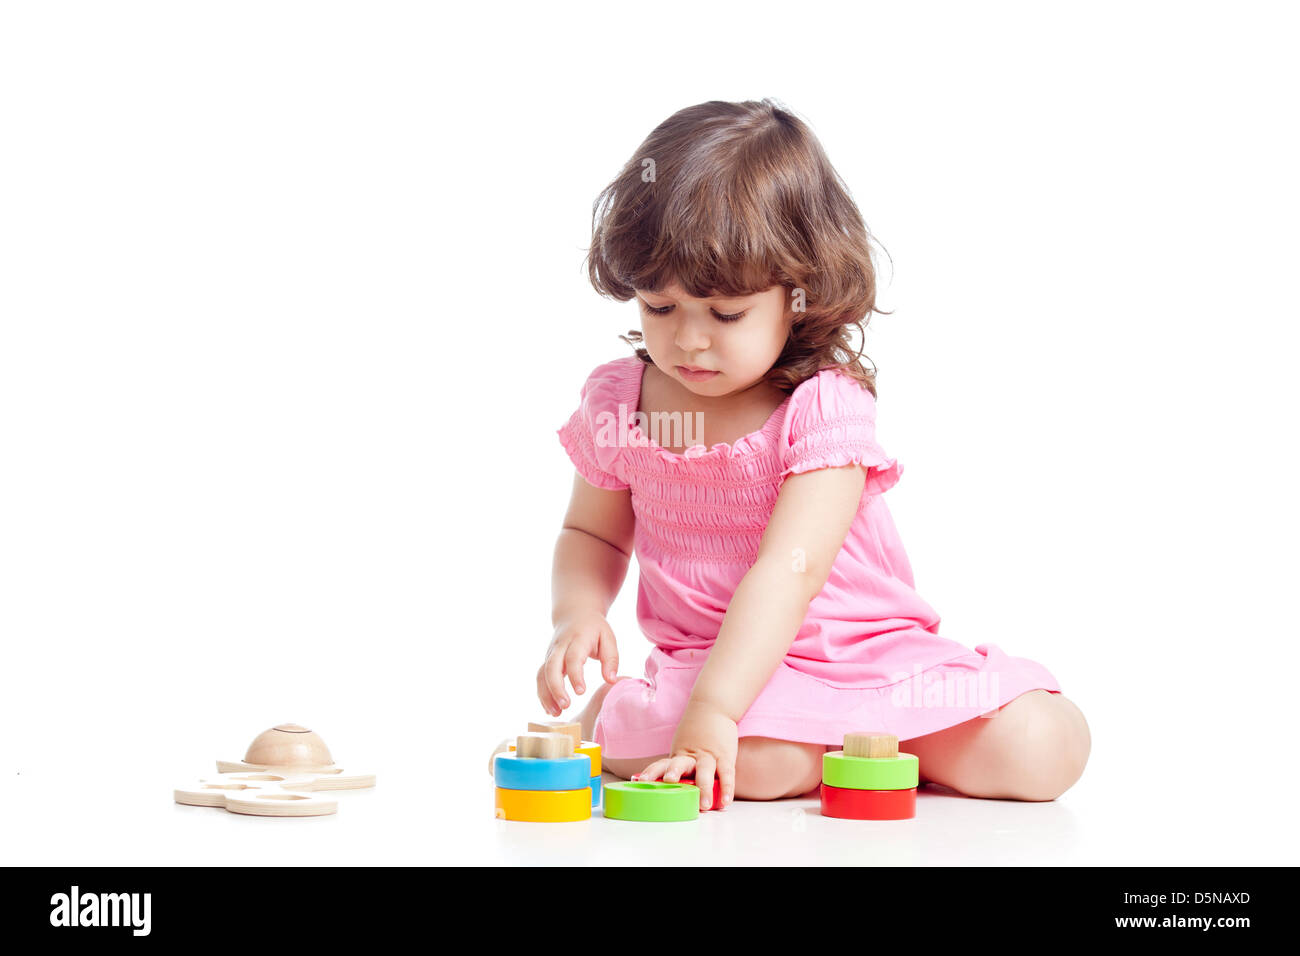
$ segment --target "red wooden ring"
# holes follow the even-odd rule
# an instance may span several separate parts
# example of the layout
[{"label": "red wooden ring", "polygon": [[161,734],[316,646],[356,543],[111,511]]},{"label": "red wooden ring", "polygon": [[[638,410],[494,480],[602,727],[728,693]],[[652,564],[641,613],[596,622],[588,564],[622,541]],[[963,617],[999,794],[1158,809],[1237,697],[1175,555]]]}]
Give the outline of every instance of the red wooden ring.
[{"label": "red wooden ring", "polygon": [[[713,781],[713,789],[710,810],[721,810],[721,794],[720,779],[715,775]],[[696,785],[693,774],[681,778],[679,782],[695,786]]]},{"label": "red wooden ring", "polygon": [[916,788],[896,790],[860,790],[830,787],[823,783],[820,788],[821,812],[823,816],[848,819],[871,820],[890,820],[915,818],[915,808]]}]

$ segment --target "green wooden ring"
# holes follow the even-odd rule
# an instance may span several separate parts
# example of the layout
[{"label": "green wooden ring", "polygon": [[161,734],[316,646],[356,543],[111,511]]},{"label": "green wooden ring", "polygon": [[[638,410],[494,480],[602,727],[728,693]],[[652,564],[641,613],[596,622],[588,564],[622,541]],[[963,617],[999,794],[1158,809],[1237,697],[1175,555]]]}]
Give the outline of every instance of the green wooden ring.
[{"label": "green wooden ring", "polygon": [[603,788],[604,817],[612,819],[647,822],[677,822],[697,819],[699,815],[700,791],[696,786],[677,783],[630,781],[617,781],[606,784]]},{"label": "green wooden ring", "polygon": [[919,759],[914,755],[901,753],[896,757],[883,757],[873,758],[846,756],[842,750],[826,752],[823,756],[823,782],[828,786],[845,789],[870,790],[896,790],[917,788],[919,779]]}]

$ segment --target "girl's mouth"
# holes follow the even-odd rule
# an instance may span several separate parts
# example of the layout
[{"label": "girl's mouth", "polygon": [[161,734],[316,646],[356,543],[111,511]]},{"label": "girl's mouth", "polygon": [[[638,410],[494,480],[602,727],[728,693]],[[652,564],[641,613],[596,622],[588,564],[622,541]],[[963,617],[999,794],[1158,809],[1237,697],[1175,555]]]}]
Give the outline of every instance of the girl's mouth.
[{"label": "girl's mouth", "polygon": [[702,371],[692,370],[688,367],[679,365],[676,368],[679,374],[688,381],[698,382],[708,380],[720,373],[715,370],[704,370]]}]

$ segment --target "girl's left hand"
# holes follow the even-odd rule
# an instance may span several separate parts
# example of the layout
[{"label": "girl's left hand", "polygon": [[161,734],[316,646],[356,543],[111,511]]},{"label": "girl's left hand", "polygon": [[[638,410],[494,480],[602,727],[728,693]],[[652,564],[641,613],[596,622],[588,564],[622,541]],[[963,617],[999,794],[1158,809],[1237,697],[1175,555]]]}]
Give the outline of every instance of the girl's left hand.
[{"label": "girl's left hand", "polygon": [[735,769],[738,747],[738,727],[734,720],[708,705],[690,701],[678,725],[669,756],[656,761],[630,779],[637,781],[652,781],[662,778],[664,782],[679,782],[682,776],[694,770],[694,784],[701,790],[701,810],[710,809],[715,772],[720,784],[720,809],[729,805],[734,799]]}]

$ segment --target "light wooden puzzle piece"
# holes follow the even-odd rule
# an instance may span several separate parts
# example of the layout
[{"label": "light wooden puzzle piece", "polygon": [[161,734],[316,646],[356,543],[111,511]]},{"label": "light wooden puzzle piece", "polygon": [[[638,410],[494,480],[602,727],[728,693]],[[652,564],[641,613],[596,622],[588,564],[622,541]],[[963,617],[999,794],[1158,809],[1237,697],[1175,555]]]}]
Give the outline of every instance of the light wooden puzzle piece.
[{"label": "light wooden puzzle piece", "polygon": [[217,773],[255,772],[262,771],[302,773],[311,774],[319,780],[316,789],[327,790],[361,789],[375,786],[376,778],[375,774],[351,772],[344,768],[335,766],[311,767],[300,767],[216,761]]},{"label": "light wooden puzzle piece", "polygon": [[174,801],[186,805],[220,807],[235,813],[263,816],[315,816],[331,814],[337,811],[337,801],[314,796],[311,792],[317,779],[311,774],[283,774],[248,772],[221,773],[213,777],[200,779],[195,787],[175,789]]},{"label": "light wooden puzzle piece", "polygon": [[575,744],[571,736],[563,733],[548,733],[530,732],[518,736],[516,740],[516,752],[520,758],[558,759],[572,756]]},{"label": "light wooden puzzle piece", "polygon": [[174,789],[175,802],[188,805],[222,807],[231,812],[248,815],[293,817],[326,815],[337,812],[337,801],[314,795],[318,791],[370,788],[376,784],[375,774],[352,772],[335,765],[323,741],[314,732],[295,724],[284,724],[271,729],[258,736],[250,746],[243,762],[216,761],[218,773],[215,777],[201,779],[196,785]]},{"label": "light wooden puzzle piece", "polygon": [[899,742],[897,736],[879,732],[854,732],[845,734],[843,740],[843,751],[846,756],[873,758],[897,757]]},{"label": "light wooden puzzle piece", "polygon": [[527,728],[528,732],[551,733],[562,733],[568,735],[571,739],[575,750],[582,745],[582,737],[581,724],[577,722],[555,721],[530,721]]}]

